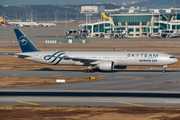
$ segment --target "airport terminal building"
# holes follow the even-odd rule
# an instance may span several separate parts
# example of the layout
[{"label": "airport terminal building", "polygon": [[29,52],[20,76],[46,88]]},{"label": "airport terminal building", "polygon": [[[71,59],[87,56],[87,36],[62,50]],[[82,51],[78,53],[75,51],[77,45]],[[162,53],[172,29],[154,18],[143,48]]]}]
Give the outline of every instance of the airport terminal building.
[{"label": "airport terminal building", "polygon": [[160,34],[163,32],[172,32],[176,31],[176,32],[180,31],[180,11],[171,9],[163,10],[162,10],[156,9],[158,10],[144,11],[135,11],[135,10],[128,13],[118,14],[112,14],[110,15],[108,20],[103,19],[101,22],[86,24],[84,25],[84,29],[86,29],[90,30],[91,36],[97,35],[100,34],[105,34],[105,35],[113,33],[122,33],[122,31],[126,31],[127,32],[125,36],[128,37],[140,37],[152,35]]}]

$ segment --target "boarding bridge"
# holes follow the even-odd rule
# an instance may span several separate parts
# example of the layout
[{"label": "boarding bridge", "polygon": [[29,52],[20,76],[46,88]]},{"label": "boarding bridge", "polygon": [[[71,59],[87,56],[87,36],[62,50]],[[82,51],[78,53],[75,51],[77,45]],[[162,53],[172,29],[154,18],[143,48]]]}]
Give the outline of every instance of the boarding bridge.
[{"label": "boarding bridge", "polygon": [[180,35],[178,31],[179,30],[160,30],[160,36],[164,38],[171,38],[176,37],[180,37]]},{"label": "boarding bridge", "polygon": [[89,38],[90,36],[90,30],[78,29],[69,29],[71,30],[67,30],[64,32],[65,34],[64,38],[65,37],[66,38],[79,39]]}]

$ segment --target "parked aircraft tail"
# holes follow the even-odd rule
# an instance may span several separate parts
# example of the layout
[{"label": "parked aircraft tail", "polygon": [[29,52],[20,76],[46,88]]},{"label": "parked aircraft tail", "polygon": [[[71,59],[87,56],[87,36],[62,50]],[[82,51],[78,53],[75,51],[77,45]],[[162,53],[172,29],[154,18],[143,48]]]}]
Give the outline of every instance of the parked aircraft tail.
[{"label": "parked aircraft tail", "polygon": [[103,18],[108,19],[110,18],[108,17],[103,13],[101,13],[103,17]]},{"label": "parked aircraft tail", "polygon": [[1,19],[0,22],[3,24],[11,26],[9,23],[8,23],[3,19]]},{"label": "parked aircraft tail", "polygon": [[40,51],[38,49],[26,36],[20,29],[14,29],[17,39],[21,48],[22,52],[31,52]]}]

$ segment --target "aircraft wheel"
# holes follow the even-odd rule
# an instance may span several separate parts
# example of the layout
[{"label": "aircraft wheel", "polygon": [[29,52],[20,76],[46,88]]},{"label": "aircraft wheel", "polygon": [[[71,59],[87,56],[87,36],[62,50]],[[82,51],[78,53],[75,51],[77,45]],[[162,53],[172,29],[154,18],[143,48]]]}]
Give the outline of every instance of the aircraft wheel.
[{"label": "aircraft wheel", "polygon": [[87,73],[87,70],[85,68],[84,73]]},{"label": "aircraft wheel", "polygon": [[96,72],[93,70],[91,70],[91,73]]}]

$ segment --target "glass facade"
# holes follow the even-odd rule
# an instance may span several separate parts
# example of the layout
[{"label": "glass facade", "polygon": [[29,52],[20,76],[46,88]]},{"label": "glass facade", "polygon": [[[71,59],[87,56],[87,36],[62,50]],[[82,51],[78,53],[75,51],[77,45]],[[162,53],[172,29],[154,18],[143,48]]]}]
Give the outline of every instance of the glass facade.
[{"label": "glass facade", "polygon": [[140,36],[140,34],[136,34],[136,36]]},{"label": "glass facade", "polygon": [[140,28],[136,28],[136,32],[139,32],[140,30]]},{"label": "glass facade", "polygon": [[142,32],[148,32],[148,28],[146,27],[142,27]]},{"label": "glass facade", "polygon": [[160,29],[162,30],[166,30],[167,28],[167,24],[161,23],[160,24]]},{"label": "glass facade", "polygon": [[147,25],[147,22],[142,22],[142,25]]},{"label": "glass facade", "polygon": [[114,30],[125,30],[125,27],[121,27],[123,28],[114,28]]},{"label": "glass facade", "polygon": [[131,24],[135,25],[133,24],[139,24],[141,22],[150,22],[152,17],[151,15],[137,15],[139,16],[133,15],[135,16],[112,16],[113,21],[116,26],[118,26],[118,22],[133,22],[129,24]]},{"label": "glass facade", "polygon": [[135,26],[139,26],[140,24],[140,22],[128,22],[128,25]]},{"label": "glass facade", "polygon": [[[84,28],[85,30],[90,30],[91,33],[92,31],[91,32],[92,29],[92,25],[88,25],[86,26],[85,24]],[[87,29],[86,28],[87,26]]]},{"label": "glass facade", "polygon": [[128,34],[128,36],[134,36],[134,34]]},{"label": "glass facade", "polygon": [[153,33],[158,33],[159,32],[159,28],[153,28]]},{"label": "glass facade", "polygon": [[[158,33],[160,29],[161,30],[171,30],[180,29],[180,25],[176,25],[170,20],[176,20],[176,12],[172,13],[160,13],[161,22],[159,24],[158,22],[159,18],[159,14],[157,13],[154,14],[150,13],[142,13],[124,14],[126,15],[121,14],[113,15],[112,18],[113,21],[115,26],[110,25],[110,21],[104,21],[96,23],[92,23],[92,25],[89,24],[86,29],[86,25],[85,24],[84,29],[90,30],[91,34],[92,32],[97,34],[105,32],[106,33],[110,33],[111,30],[111,33],[120,33],[124,30],[128,31],[129,32],[128,36],[132,37],[141,36],[141,34],[145,34],[153,32],[154,33]],[[177,19],[180,20],[180,14],[177,14]],[[152,17],[153,14],[154,21],[151,21]],[[157,22],[152,24],[155,24],[152,26],[151,22]],[[110,26],[112,26],[111,29],[110,31]],[[173,18],[175,19],[172,19]]]},{"label": "glass facade", "polygon": [[93,27],[93,31],[94,33],[99,32],[98,29],[98,25],[94,25]]},{"label": "glass facade", "polygon": [[130,32],[134,32],[134,28],[128,28],[129,33]]},{"label": "glass facade", "polygon": [[172,25],[172,28],[173,30],[178,29],[179,30],[180,29],[180,25]]}]

